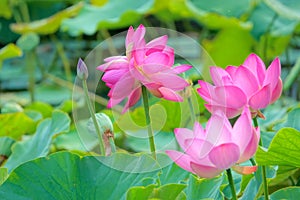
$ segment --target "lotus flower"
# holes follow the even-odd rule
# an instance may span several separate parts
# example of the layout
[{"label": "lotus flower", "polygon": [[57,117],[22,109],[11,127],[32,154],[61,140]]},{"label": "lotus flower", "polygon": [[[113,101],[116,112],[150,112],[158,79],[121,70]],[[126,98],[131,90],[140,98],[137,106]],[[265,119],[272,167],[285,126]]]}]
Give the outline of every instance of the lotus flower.
[{"label": "lotus flower", "polygon": [[110,108],[119,103],[127,97],[129,98],[123,110],[124,113],[139,100],[141,96],[141,85],[145,86],[151,93],[157,97],[173,101],[182,101],[182,97],[176,93],[189,85],[187,81],[177,75],[186,71],[192,67],[188,65],[181,65],[174,68],[174,51],[171,47],[167,46],[168,37],[165,35],[152,40],[148,43],[145,42],[144,37],[146,30],[144,26],[140,25],[135,31],[131,26],[127,33],[125,44],[126,48],[126,56],[113,56],[105,59],[105,64],[100,65],[97,69],[104,72],[102,79],[110,89],[108,96],[110,97],[108,107]]},{"label": "lotus flower", "polygon": [[223,171],[239,163],[245,162],[253,156],[257,149],[260,136],[260,132],[259,128],[255,128],[252,126],[251,115],[249,110],[246,106],[233,128],[223,112],[217,112],[213,114],[207,123],[206,129],[203,129],[199,123],[195,122],[193,130],[191,130],[184,128],[178,128],[174,130],[177,141],[184,151],[184,153],[172,150],[166,151],[167,155],[180,167],[201,177],[207,178],[211,178],[219,174]]},{"label": "lotus flower", "polygon": [[218,67],[211,67],[210,70],[214,86],[206,82],[200,80],[199,83],[200,87],[197,91],[203,99],[207,101],[206,108],[212,113],[218,110],[225,112],[228,118],[232,118],[240,114],[245,105],[249,105],[254,117],[258,111],[266,107],[276,101],[280,97],[282,90],[282,81],[280,77],[281,71],[281,66],[279,58],[275,58],[268,68],[266,69],[262,60],[256,54],[250,54],[243,64],[238,67],[232,66],[228,66],[225,70]]}]

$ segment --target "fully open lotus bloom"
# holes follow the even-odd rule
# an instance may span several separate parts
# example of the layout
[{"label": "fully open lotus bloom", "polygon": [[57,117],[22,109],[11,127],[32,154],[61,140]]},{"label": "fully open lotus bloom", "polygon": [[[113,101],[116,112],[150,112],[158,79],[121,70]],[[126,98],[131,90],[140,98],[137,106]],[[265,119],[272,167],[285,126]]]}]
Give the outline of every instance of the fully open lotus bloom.
[{"label": "fully open lotus bloom", "polygon": [[[249,109],[245,108],[233,127],[231,125],[223,112],[216,112],[208,121],[205,129],[204,130],[198,122],[195,123],[193,130],[191,130],[184,128],[178,128],[174,130],[177,141],[184,151],[184,153],[172,150],[166,151],[167,155],[180,167],[201,177],[207,178],[211,178],[219,174],[223,171],[235,165],[246,161],[253,156],[257,149],[260,136],[260,132],[259,128],[253,128],[251,121],[251,115]],[[257,170],[254,166],[254,171]]]},{"label": "fully open lotus bloom", "polygon": [[139,100],[141,96],[141,86],[143,85],[154,95],[158,97],[173,101],[182,101],[182,97],[176,92],[182,90],[190,84],[178,75],[178,74],[186,71],[192,67],[188,65],[181,65],[174,68],[174,51],[171,47],[167,46],[168,37],[165,35],[146,43],[144,38],[146,30],[144,26],[140,25],[135,31],[132,27],[130,27],[127,34],[125,43],[126,47],[126,56],[113,56],[105,59],[105,64],[99,66],[97,69],[106,73],[102,76],[102,79],[110,89],[109,95],[110,99],[108,105],[109,109],[123,100],[128,97],[128,100],[124,108],[123,112],[125,112]]},{"label": "fully open lotus bloom", "polygon": [[217,67],[211,67],[210,72],[214,85],[214,86],[206,82],[200,80],[199,83],[200,87],[197,91],[203,99],[207,101],[206,108],[212,113],[218,110],[225,112],[228,118],[232,118],[240,114],[245,105],[249,105],[254,117],[256,115],[257,111],[266,107],[277,100],[280,96],[282,91],[282,81],[280,77],[281,71],[281,67],[280,60],[276,57],[267,69],[266,68],[262,60],[255,54],[250,54],[243,64],[239,67],[229,66],[225,69]]}]

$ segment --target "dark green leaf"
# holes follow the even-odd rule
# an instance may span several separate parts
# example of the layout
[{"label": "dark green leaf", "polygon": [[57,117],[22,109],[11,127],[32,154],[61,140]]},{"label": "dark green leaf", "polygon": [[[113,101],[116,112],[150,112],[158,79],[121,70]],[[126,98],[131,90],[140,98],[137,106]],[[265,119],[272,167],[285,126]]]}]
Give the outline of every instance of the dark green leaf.
[{"label": "dark green leaf", "polygon": [[[98,157],[101,162],[95,157],[88,156],[81,158],[77,155],[66,152],[60,152],[45,158],[40,158],[28,162],[20,166],[11,173],[9,177],[0,188],[0,199],[11,199],[18,200],[27,198],[34,199],[53,199],[57,200],[74,199],[125,199],[127,190],[132,186],[143,186],[143,179],[156,176],[157,172],[158,167],[156,163],[151,157],[146,155],[134,156],[123,154],[115,154],[111,157]],[[143,173],[135,173],[131,171],[143,171],[145,167],[149,169],[149,164],[152,168],[151,172]],[[127,172],[116,170],[116,168],[126,168]],[[131,163],[133,162],[135,164],[133,169]],[[107,165],[108,162],[112,165]]]}]

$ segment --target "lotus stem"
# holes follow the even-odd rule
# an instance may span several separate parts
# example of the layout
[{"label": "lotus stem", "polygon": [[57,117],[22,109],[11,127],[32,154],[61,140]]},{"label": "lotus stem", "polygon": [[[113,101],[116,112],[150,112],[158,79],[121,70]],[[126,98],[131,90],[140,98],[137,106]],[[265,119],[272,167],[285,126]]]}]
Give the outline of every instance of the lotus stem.
[{"label": "lotus stem", "polygon": [[147,128],[148,130],[148,137],[150,148],[151,153],[153,158],[156,160],[156,152],[154,139],[153,132],[151,124],[150,116],[149,111],[148,93],[148,92],[145,86],[142,86],[142,90],[143,102],[145,114]]},{"label": "lotus stem", "polygon": [[237,198],[235,188],[233,179],[230,167],[229,169],[226,170],[229,183],[231,190],[232,196],[232,200],[237,200]]}]

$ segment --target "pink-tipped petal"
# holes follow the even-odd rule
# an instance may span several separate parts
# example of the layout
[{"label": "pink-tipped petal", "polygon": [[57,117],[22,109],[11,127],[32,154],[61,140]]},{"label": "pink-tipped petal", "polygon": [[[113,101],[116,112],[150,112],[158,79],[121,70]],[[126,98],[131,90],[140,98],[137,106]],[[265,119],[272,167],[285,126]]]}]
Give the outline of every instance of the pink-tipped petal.
[{"label": "pink-tipped petal", "polygon": [[209,154],[209,158],[214,165],[219,169],[227,169],[234,165],[239,159],[240,153],[239,148],[236,144],[232,143],[228,143],[226,144],[222,144],[213,148]]},{"label": "pink-tipped petal", "polygon": [[234,171],[242,175],[246,175],[251,174],[255,172],[256,172],[256,171],[258,167],[259,166],[244,166],[234,165],[232,168]]},{"label": "pink-tipped petal", "polygon": [[207,110],[211,113],[215,113],[219,111],[223,112],[226,116],[226,117],[230,119],[235,117],[239,115],[242,111],[242,108],[244,107],[238,108],[231,108],[218,105],[205,104],[204,106],[205,106]]},{"label": "pink-tipped petal", "polygon": [[107,106],[107,108],[111,108],[116,105],[120,103],[125,97],[119,99],[111,98],[109,100]]},{"label": "pink-tipped petal", "polygon": [[200,87],[200,88],[197,89],[197,91],[202,98],[207,102],[211,104],[214,103],[213,100],[213,96],[215,96],[215,87],[211,85],[211,84],[201,80],[199,80],[198,83]]},{"label": "pink-tipped petal", "polygon": [[127,32],[127,35],[125,41],[126,49],[130,43],[132,43],[133,40],[134,30],[132,26],[130,26]]},{"label": "pink-tipped petal", "polygon": [[167,54],[160,52],[157,52],[153,53],[146,57],[144,63],[147,64],[155,64],[163,66],[167,66],[169,61],[169,56]]},{"label": "pink-tipped petal", "polygon": [[224,170],[220,169],[215,168],[217,167],[202,165],[202,162],[201,164],[193,162],[191,162],[190,166],[194,173],[201,177],[206,178],[212,178],[216,176],[222,172]]},{"label": "pink-tipped petal", "polygon": [[267,85],[253,95],[249,100],[249,104],[252,109],[257,110],[267,107],[271,100],[271,90],[270,85]]},{"label": "pink-tipped petal", "polygon": [[231,78],[229,74],[223,69],[219,67],[210,67],[210,73],[213,81],[216,86],[222,86],[230,84],[232,84]]},{"label": "pink-tipped petal", "polygon": [[215,96],[213,96],[213,102],[217,102],[220,105],[224,105],[225,107],[234,108],[240,108],[247,104],[247,97],[243,91],[239,88],[235,86],[231,86],[229,85],[227,86],[219,86],[215,88]]},{"label": "pink-tipped petal", "polygon": [[241,155],[237,163],[241,163],[246,161],[250,159],[254,155],[257,150],[260,136],[260,129],[258,128],[252,128],[252,134],[251,132],[252,137],[248,144],[247,145],[243,152],[241,152]]},{"label": "pink-tipped petal", "polygon": [[194,138],[191,139],[189,139],[185,140],[185,144],[183,145],[187,148],[186,150],[186,154],[190,155],[194,160],[199,161],[206,161],[207,164],[210,163],[208,159],[207,161],[207,158],[205,158],[214,146],[215,145],[206,140]]},{"label": "pink-tipped petal", "polygon": [[266,72],[266,75],[263,84],[264,86],[270,84],[271,90],[272,92],[277,85],[280,77],[281,71],[281,66],[279,58],[275,58],[268,68]]},{"label": "pink-tipped petal", "polygon": [[279,80],[276,86],[273,90],[272,92],[271,103],[270,101],[271,105],[273,103],[281,96],[283,84],[282,85],[282,81],[280,77]]},{"label": "pink-tipped petal", "polygon": [[234,125],[232,133],[232,141],[233,141],[239,146],[240,150],[240,152],[244,152],[252,137],[253,132],[252,131],[252,121],[250,112],[248,107],[245,107],[243,111],[243,112]]},{"label": "pink-tipped petal", "polygon": [[103,81],[110,84],[114,85],[117,81],[119,81],[122,76],[126,73],[126,70],[109,70],[111,71],[107,71],[106,74],[105,72],[102,78]]},{"label": "pink-tipped petal", "polygon": [[161,52],[165,47],[167,43],[168,37],[169,36],[166,35],[159,37],[152,40],[148,43],[146,44],[146,48],[148,49],[146,53],[146,55],[148,55],[154,52]]},{"label": "pink-tipped petal", "polygon": [[238,67],[235,73],[235,75],[236,76],[232,77],[234,84],[235,85],[242,89],[244,93],[248,96],[252,95],[254,93],[258,90],[259,86],[259,84],[258,80],[252,72],[247,68],[243,66],[239,66],[241,67]]},{"label": "pink-tipped petal", "polygon": [[159,83],[165,87],[176,91],[179,90],[181,90],[190,85],[189,84],[186,80],[185,80],[179,76],[175,74],[163,73],[156,73],[158,74],[153,74],[151,77],[151,79],[155,82]]},{"label": "pink-tipped petal", "polygon": [[230,124],[228,119],[225,117],[224,113],[220,112],[216,112],[216,114],[213,114],[206,124],[206,130],[205,128],[206,134],[206,140],[213,144],[215,146],[219,145],[219,144],[231,142],[231,136],[232,128]]},{"label": "pink-tipped petal", "polygon": [[188,139],[192,139],[194,138],[194,134],[192,130],[185,128],[176,128],[174,131],[175,136],[178,143],[183,150],[186,151],[187,149],[191,144],[186,143],[185,141]]},{"label": "pink-tipped petal", "polygon": [[179,102],[183,101],[182,97],[176,93],[176,92],[171,89],[165,87],[162,87],[158,88],[158,91],[161,93],[162,97],[163,98],[167,100]]},{"label": "pink-tipped petal", "polygon": [[128,100],[124,107],[123,113],[124,113],[131,107],[137,103],[141,96],[141,91],[142,93],[141,87],[138,87],[132,91],[128,98]]},{"label": "pink-tipped petal", "polygon": [[167,150],[166,153],[176,164],[185,170],[191,172],[193,172],[192,167],[191,169],[190,163],[192,160],[190,156],[177,151],[171,150]]},{"label": "pink-tipped petal", "polygon": [[[120,79],[114,86],[111,90],[110,93],[110,97],[116,99],[118,99],[123,98],[128,96],[134,88],[135,79],[128,73],[121,77]],[[127,87],[124,87],[125,86]]]},{"label": "pink-tipped petal", "polygon": [[187,71],[193,67],[191,65],[183,64],[184,65],[180,65],[173,68],[173,71],[177,74],[183,73],[183,72]]},{"label": "pink-tipped petal", "polygon": [[262,85],[265,78],[265,74],[266,68],[263,62],[260,57],[253,53],[246,58],[246,59],[243,64],[243,66],[245,66],[250,70],[251,70],[254,75],[256,76],[258,81],[259,81],[260,85]]},{"label": "pink-tipped petal", "polygon": [[194,124],[193,131],[195,139],[196,138],[200,139],[204,139],[206,136],[205,130],[203,128],[199,123],[199,122],[196,121]]}]

